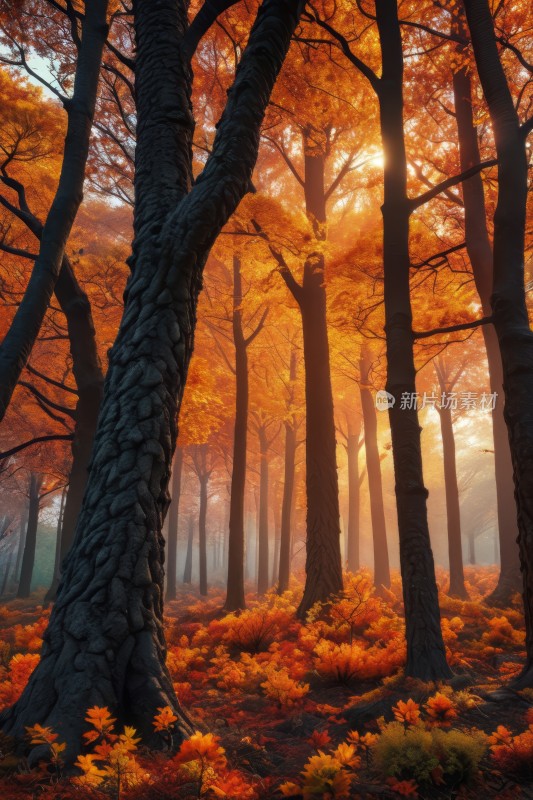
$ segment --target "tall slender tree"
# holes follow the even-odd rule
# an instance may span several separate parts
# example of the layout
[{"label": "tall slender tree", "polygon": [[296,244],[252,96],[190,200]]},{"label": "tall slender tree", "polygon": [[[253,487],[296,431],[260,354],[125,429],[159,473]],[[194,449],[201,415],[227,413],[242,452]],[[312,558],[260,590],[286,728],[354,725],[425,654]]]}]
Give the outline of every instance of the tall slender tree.
[{"label": "tall slender tree", "polygon": [[179,509],[181,490],[181,483],[183,459],[183,449],[177,445],[174,458],[172,476],[172,489],[171,502],[169,510],[167,549],[166,588],[166,601],[176,599],[177,561],[177,553]]},{"label": "tall slender tree", "polygon": [[492,318],[498,339],[503,367],[503,385],[505,397],[504,415],[508,430],[514,478],[519,533],[518,542],[523,581],[523,592],[526,627],[526,663],[523,671],[513,684],[520,688],[533,686],[533,411],[530,399],[533,393],[533,334],[530,327],[524,287],[524,255],[528,166],[526,154],[526,136],[533,127],[533,117],[521,126],[499,55],[491,12],[487,0],[464,0],[465,9],[478,73],[492,123],[498,160],[498,196],[494,219],[493,254]]},{"label": "tall slender tree", "polygon": [[228,575],[225,607],[229,612],[245,608],[244,580],[245,546],[244,521],[244,508],[246,477],[249,393],[248,347],[261,332],[265,321],[267,309],[249,335],[246,335],[243,320],[243,291],[240,256],[233,254],[233,295],[232,328],[235,353],[236,404],[233,449],[233,464],[231,481],[228,556]]},{"label": "tall slender tree", "polygon": [[[500,549],[500,573],[497,586],[487,599],[489,603],[506,606],[521,586],[519,554],[516,541],[518,533],[515,509],[511,458],[508,435],[503,412],[503,375],[497,335],[493,325],[486,325],[482,328],[486,351],[491,391],[498,397],[492,413],[498,530]],[[491,316],[491,298],[493,279],[492,250],[487,227],[487,216],[482,178],[480,172],[462,183],[465,218],[465,242],[484,316]],[[478,134],[474,121],[471,72],[467,63],[468,33],[463,7],[459,4],[453,8],[452,34],[460,39],[455,46],[458,57],[458,66],[453,73],[453,91],[461,170],[466,171],[481,162]]]},{"label": "tall slender tree", "polygon": [[377,416],[371,389],[370,375],[372,366],[369,348],[364,343],[361,349],[360,366],[360,380],[359,384],[364,425],[364,438],[373,538],[374,566],[374,584],[379,592],[380,587],[390,588],[390,574],[385,514],[383,499],[383,490],[377,430]]}]

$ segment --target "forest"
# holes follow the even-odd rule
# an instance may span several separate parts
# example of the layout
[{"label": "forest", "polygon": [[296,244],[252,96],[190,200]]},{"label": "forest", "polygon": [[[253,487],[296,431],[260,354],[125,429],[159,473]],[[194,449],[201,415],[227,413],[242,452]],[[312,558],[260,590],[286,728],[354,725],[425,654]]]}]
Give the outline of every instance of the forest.
[{"label": "forest", "polygon": [[0,796],[6,800],[214,800],[533,799],[533,221],[529,192],[533,119],[533,6],[523,0],[0,0]]}]

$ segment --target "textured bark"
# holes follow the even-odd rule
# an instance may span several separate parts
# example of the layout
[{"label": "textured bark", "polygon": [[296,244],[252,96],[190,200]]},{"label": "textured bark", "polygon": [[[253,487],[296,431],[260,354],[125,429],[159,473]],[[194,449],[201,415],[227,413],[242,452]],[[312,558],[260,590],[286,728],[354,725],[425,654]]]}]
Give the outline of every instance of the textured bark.
[{"label": "textured bark", "polygon": [[189,517],[189,523],[187,545],[186,555],[184,568],[183,583],[188,584],[192,584],[192,567],[193,553],[194,531],[194,521],[192,513]]},{"label": "textured bark", "polygon": [[25,599],[29,597],[31,592],[31,585],[34,565],[38,522],[40,507],[40,492],[43,480],[42,474],[31,473],[30,479],[29,492],[28,521],[18,589],[17,594],[17,598]]},{"label": "textured bark", "polygon": [[[518,530],[514,498],[513,474],[508,435],[503,413],[503,373],[497,335],[492,325],[486,325],[482,328],[487,356],[490,390],[499,396],[492,414],[498,529],[500,547],[500,573],[497,587],[485,600],[489,603],[507,608],[513,595],[520,591],[521,585],[520,567],[517,543]],[[490,300],[493,278],[492,250],[487,227],[486,212],[482,178],[479,172],[463,183],[463,196],[465,211],[465,242],[484,316],[491,316]],[[473,117],[471,75],[465,64],[453,73],[453,85],[461,171],[465,171],[481,161],[477,131]],[[463,10],[459,7],[455,12],[454,31],[467,37],[466,23]],[[457,49],[462,58],[466,45],[458,44]]]},{"label": "textured bark", "polygon": [[26,291],[0,349],[0,422],[4,416],[17,383],[37,337],[61,269],[64,250],[75,218],[83,196],[83,188],[90,136],[95,108],[102,53],[107,34],[107,0],[94,0],[88,5],[82,21],[82,39],[77,61],[73,95],[66,107],[68,119],[62,167],[57,190],[43,229],[38,257],[35,263]]},{"label": "textured bark", "polygon": [[269,578],[269,527],[268,522],[269,502],[269,468],[268,457],[269,441],[266,430],[264,426],[258,427],[258,434],[260,446],[260,474],[259,507],[258,546],[258,577],[257,590],[259,595],[264,595],[268,590],[270,585]]},{"label": "textured bark", "polygon": [[400,557],[406,624],[407,654],[406,675],[424,680],[437,680],[449,677],[451,672],[447,664],[441,629],[438,596],[427,518],[427,492],[423,480],[420,428],[416,409],[400,409],[402,393],[416,393],[409,278],[409,223],[410,209],[407,196],[407,175],[403,120],[403,52],[396,0],[381,0],[375,5],[382,57],[382,76],[378,84],[381,133],[385,158],[383,218],[384,232],[384,286],[387,356],[387,390],[396,400],[389,412],[393,450],[400,548]]},{"label": "textured bark", "polygon": [[92,705],[107,706],[120,722],[134,725],[147,743],[161,744],[154,738],[152,720],[158,708],[167,705],[177,712],[175,744],[190,730],[190,723],[179,706],[165,662],[166,648],[163,627],[163,576],[164,542],[160,528],[169,503],[168,480],[176,439],[176,421],[192,351],[197,302],[204,265],[215,238],[250,186],[251,175],[257,156],[261,124],[274,82],[285,57],[301,8],[297,1],[266,0],[258,12],[205,168],[188,194],[191,159],[192,120],[189,105],[190,85],[188,64],[181,58],[180,39],[186,24],[185,5],[171,0],[136,0],[134,7],[137,44],[136,85],[138,119],[135,185],[137,200],[131,274],[125,293],[125,307],[117,339],[111,351],[87,487],[73,545],[67,558],[45,638],[40,661],[18,703],[0,718],[6,733],[23,737],[25,725],[38,723],[52,726],[68,744],[67,761],[80,751],[86,709]]},{"label": "textured bark", "polygon": [[360,488],[361,480],[359,468],[359,461],[361,421],[358,415],[355,420],[350,419],[348,425],[347,444],[346,444],[348,468],[348,519],[346,528],[347,532],[347,566],[350,571],[354,572],[360,569]]},{"label": "textured bark", "polygon": [[374,568],[374,583],[377,589],[381,587],[390,588],[390,574],[388,550],[380,459],[377,435],[377,416],[369,381],[371,365],[370,355],[367,348],[363,345],[361,349],[360,368],[360,391],[364,425],[366,462],[370,500],[373,538]]},{"label": "textured bark", "polygon": [[176,599],[177,565],[177,551],[179,508],[181,489],[181,481],[183,458],[183,448],[177,447],[175,452],[172,479],[172,492],[169,513],[167,548],[166,591],[165,599],[168,601]]},{"label": "textured bark", "polygon": [[526,629],[526,666],[514,683],[516,687],[533,687],[533,404],[533,334],[530,329],[524,289],[524,247],[527,193],[527,161],[524,137],[499,57],[491,14],[487,0],[465,0],[465,6],[478,73],[491,118],[498,159],[498,199],[494,217],[492,314],[501,352],[505,401],[504,415],[508,430],[514,477],[518,524],[518,543],[523,582],[523,592]]},{"label": "textured bark", "polygon": [[239,257],[233,256],[233,311],[232,324],[235,355],[236,400],[233,449],[233,459],[231,483],[228,555],[227,592],[225,606],[227,611],[235,611],[245,608],[244,578],[245,558],[244,509],[246,474],[249,394],[248,379],[248,356],[242,321],[242,282]]}]

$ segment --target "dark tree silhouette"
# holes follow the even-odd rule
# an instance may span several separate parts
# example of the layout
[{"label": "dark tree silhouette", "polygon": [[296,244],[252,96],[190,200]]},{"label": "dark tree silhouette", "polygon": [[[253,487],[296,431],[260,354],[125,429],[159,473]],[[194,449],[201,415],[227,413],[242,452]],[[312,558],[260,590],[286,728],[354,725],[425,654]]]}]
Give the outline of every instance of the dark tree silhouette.
[{"label": "dark tree silhouette", "polygon": [[18,703],[0,717],[5,732],[22,738],[26,724],[50,724],[68,744],[67,761],[80,751],[86,709],[95,704],[108,707],[120,721],[132,723],[147,742],[154,742],[152,720],[158,708],[168,705],[179,714],[174,739],[177,745],[191,725],[178,703],[165,662],[166,651],[162,615],[164,541],[160,528],[169,503],[168,482],[176,438],[176,419],[183,393],[193,345],[197,301],[205,262],[217,235],[250,187],[265,109],[300,15],[301,5],[297,0],[265,0],[258,11],[204,170],[191,187],[191,148],[193,121],[190,106],[190,68],[182,46],[186,25],[186,3],[173,0],[135,0],[137,130],[135,235],[123,315],[117,339],[111,351],[87,487],[73,545],[68,555],[45,637],[41,659]]},{"label": "dark tree silhouette", "polygon": [[533,334],[530,329],[524,283],[524,244],[526,220],[527,178],[526,135],[533,125],[531,117],[522,129],[499,55],[491,13],[487,0],[464,0],[465,8],[479,77],[492,122],[498,159],[498,198],[494,218],[493,257],[492,316],[499,344],[503,368],[503,383],[505,398],[504,415],[508,430],[514,478],[518,523],[518,542],[523,581],[523,592],[526,629],[526,666],[514,683],[517,688],[533,687],[533,403]]},{"label": "dark tree silhouette", "polygon": [[107,0],[92,0],[86,8],[81,27],[81,40],[78,50],[73,95],[63,99],[68,119],[62,167],[57,190],[40,235],[40,249],[27,288],[10,327],[0,347],[0,422],[4,416],[17,383],[35,342],[63,265],[64,250],[83,196],[83,188],[103,50],[107,35]]},{"label": "dark tree silhouette", "polygon": [[236,401],[233,452],[233,464],[231,481],[228,553],[228,567],[227,590],[225,609],[229,611],[244,609],[245,605],[244,583],[245,555],[244,510],[246,475],[249,391],[248,348],[262,330],[266,316],[266,311],[252,332],[246,337],[244,330],[242,310],[243,295],[240,257],[233,255],[233,299],[232,326],[235,355]]},{"label": "dark tree silhouette", "polygon": [[[496,492],[501,569],[497,586],[487,598],[487,602],[504,607],[508,605],[513,595],[520,591],[521,583],[518,549],[516,542],[518,531],[515,508],[511,457],[507,429],[503,413],[503,376],[501,359],[496,331],[492,325],[484,325],[482,329],[486,350],[491,393],[497,393],[498,399],[492,412]],[[493,279],[492,249],[487,228],[487,219],[482,178],[478,172],[462,184],[465,215],[465,242],[484,316],[491,316],[491,298]],[[474,122],[472,103],[472,84],[470,70],[461,57],[461,66],[453,72],[453,90],[461,169],[463,173],[481,162],[477,129]],[[454,19],[451,33],[461,39],[456,46],[460,56],[464,56],[468,34],[463,10],[460,5],[453,9]]]}]

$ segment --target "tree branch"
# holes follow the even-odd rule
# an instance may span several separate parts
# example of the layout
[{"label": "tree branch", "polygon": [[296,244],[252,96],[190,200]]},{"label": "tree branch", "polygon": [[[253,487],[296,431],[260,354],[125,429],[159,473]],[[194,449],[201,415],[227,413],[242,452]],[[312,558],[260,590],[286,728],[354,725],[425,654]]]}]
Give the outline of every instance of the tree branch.
[{"label": "tree branch", "polygon": [[439,183],[431,189],[415,198],[408,199],[411,212],[415,210],[431,200],[449,188],[467,180],[481,171],[486,168],[494,166],[499,162],[494,158],[482,162],[457,175],[451,177]]},{"label": "tree branch", "polygon": [[8,458],[25,449],[36,444],[53,441],[73,441],[73,434],[52,434],[38,437],[23,443],[7,451],[0,453],[0,459]]},{"label": "tree branch", "polygon": [[412,335],[414,339],[420,339],[429,338],[435,335],[443,334],[476,328],[486,324],[490,324],[494,321],[492,316],[487,316],[475,321],[440,328],[436,328],[431,330],[422,332],[412,331]]}]

